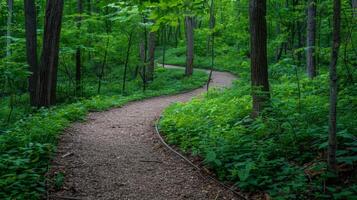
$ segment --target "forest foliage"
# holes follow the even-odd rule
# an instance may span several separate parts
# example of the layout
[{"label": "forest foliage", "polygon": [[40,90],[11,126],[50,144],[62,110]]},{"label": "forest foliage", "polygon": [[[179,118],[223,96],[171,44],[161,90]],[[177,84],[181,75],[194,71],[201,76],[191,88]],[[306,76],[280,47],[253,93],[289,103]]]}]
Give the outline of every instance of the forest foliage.
[{"label": "forest foliage", "polygon": [[[357,121],[355,116],[357,111],[356,69],[357,45],[356,25],[357,21],[357,0],[281,0],[259,1],[266,2],[266,15],[259,19],[266,20],[266,43],[252,46],[251,39],[260,34],[252,35],[252,29],[255,0],[179,0],[131,1],[113,0],[103,1],[59,0],[56,12],[51,13],[49,1],[41,0],[7,0],[0,3],[0,199],[38,199],[44,196],[47,186],[56,182],[45,177],[60,134],[71,122],[84,119],[86,113],[121,106],[130,101],[156,96],[176,93],[199,87],[207,82],[207,75],[195,69],[191,78],[192,67],[227,71],[237,75],[238,79],[229,90],[211,90],[190,102],[172,105],[165,112],[159,126],[167,140],[185,152],[201,157],[206,165],[223,181],[230,183],[245,192],[263,193],[275,199],[357,199],[356,173],[357,155]],[[333,105],[329,99],[332,46],[336,29],[336,19],[341,19],[341,26],[337,68],[338,85],[337,114],[337,168],[331,173],[328,163],[331,114],[328,107]],[[252,115],[253,99],[261,95],[251,83],[256,78],[269,78],[269,102],[257,116]],[[266,63],[269,70],[266,77],[253,77],[251,60],[255,57],[251,49],[262,50],[267,45]],[[46,29],[46,22],[51,22],[47,16],[52,16],[53,22],[61,22],[59,51],[49,55],[52,69],[47,71],[44,47],[56,48],[56,41],[44,40],[56,36],[55,30]],[[24,2],[34,5],[36,30],[34,38],[29,37],[25,24],[29,22],[31,12],[24,7]],[[50,101],[41,97],[39,88],[46,87],[47,83],[55,84]],[[33,54],[38,66],[31,66],[28,41],[37,43]],[[187,70],[166,70],[156,63],[185,66]],[[335,7],[341,2],[341,8]],[[335,15],[340,11],[340,18]]]}]

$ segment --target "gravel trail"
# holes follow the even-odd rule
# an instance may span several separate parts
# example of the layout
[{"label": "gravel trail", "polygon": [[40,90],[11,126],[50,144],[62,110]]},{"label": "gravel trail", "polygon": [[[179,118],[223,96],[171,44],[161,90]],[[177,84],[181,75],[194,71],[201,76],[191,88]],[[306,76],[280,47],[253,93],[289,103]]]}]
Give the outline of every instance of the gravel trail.
[{"label": "gravel trail", "polygon": [[[166,149],[160,142],[155,132],[154,125],[164,108],[175,102],[182,102],[187,101],[204,92],[206,88],[201,88],[190,92],[178,95],[158,97],[130,103],[120,108],[114,109],[108,111],[89,114],[85,122],[73,124],[62,136],[58,147],[58,152],[53,162],[53,172],[63,172],[65,176],[63,190],[49,193],[50,199],[127,200],[161,200],[192,199],[196,200],[205,199],[239,199],[230,192],[221,187],[216,183],[203,178],[200,173],[177,156]],[[229,87],[235,78],[232,74],[222,72],[213,72],[211,87]]]}]

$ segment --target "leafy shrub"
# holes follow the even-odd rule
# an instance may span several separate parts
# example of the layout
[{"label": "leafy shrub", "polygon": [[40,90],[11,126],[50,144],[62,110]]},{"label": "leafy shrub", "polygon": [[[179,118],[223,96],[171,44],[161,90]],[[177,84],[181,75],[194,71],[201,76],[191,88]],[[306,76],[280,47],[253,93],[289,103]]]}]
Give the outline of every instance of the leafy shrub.
[{"label": "leafy shrub", "polygon": [[325,161],[328,137],[328,78],[327,73],[323,73],[313,80],[310,80],[288,60],[283,60],[282,63],[272,66],[270,72],[273,78],[271,107],[256,119],[251,119],[251,102],[249,80],[245,74],[235,83],[233,88],[223,91],[211,91],[202,98],[197,98],[187,103],[179,103],[171,106],[164,111],[164,116],[160,123],[160,128],[166,136],[169,143],[177,145],[184,151],[203,157],[206,165],[214,171],[220,179],[234,183],[242,189],[247,190],[264,190],[275,199],[353,199],[357,198],[355,167],[357,163],[357,118],[353,116],[357,111],[357,95],[356,84],[340,85],[338,108],[338,139],[339,143],[338,160],[341,172],[339,182],[325,185],[330,176],[326,169]]},{"label": "leafy shrub", "polygon": [[[27,116],[8,127],[4,128],[4,134],[0,135],[0,199],[41,199],[45,191],[45,173],[47,172],[49,163],[53,155],[60,134],[71,122],[83,120],[88,111],[96,111],[105,110],[112,107],[119,107],[130,101],[156,96],[170,94],[192,89],[202,86],[207,81],[207,74],[203,72],[197,72],[190,78],[183,77],[183,70],[176,70],[158,69],[155,77],[155,81],[151,83],[144,94],[139,86],[136,90],[130,92],[127,96],[117,95],[100,95],[80,100],[74,103],[64,104],[48,109],[42,109],[37,112]],[[59,175],[54,182],[58,186],[63,181]]]}]

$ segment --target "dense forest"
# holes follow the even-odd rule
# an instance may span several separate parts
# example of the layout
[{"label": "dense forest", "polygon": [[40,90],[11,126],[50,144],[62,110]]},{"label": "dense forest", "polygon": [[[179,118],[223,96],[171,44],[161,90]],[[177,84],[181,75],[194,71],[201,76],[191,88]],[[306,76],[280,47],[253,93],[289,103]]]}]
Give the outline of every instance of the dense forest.
[{"label": "dense forest", "polygon": [[[0,4],[0,199],[37,199],[50,198],[53,191],[65,190],[66,173],[58,172],[51,174],[51,170],[61,136],[73,122],[86,120],[86,114],[121,107],[133,101],[139,102],[149,98],[178,94],[204,87],[205,92],[186,102],[178,102],[166,107],[157,123],[157,127],[167,143],[196,163],[216,180],[234,190],[241,199],[357,199],[357,4],[357,0],[150,0],[85,0],[2,0]],[[226,72],[237,78],[223,89],[214,87],[214,73]],[[73,197],[63,196],[57,199],[78,199]],[[72,152],[61,157],[71,157]],[[102,120],[114,120],[105,116]],[[87,198],[92,199],[111,199],[107,198]]]}]

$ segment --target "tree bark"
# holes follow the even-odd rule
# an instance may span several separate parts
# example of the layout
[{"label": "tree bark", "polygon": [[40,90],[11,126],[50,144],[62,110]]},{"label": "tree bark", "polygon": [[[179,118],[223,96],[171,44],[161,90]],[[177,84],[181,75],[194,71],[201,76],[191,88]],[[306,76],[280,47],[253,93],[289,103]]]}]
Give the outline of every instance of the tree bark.
[{"label": "tree bark", "polygon": [[134,31],[132,30],[129,35],[128,40],[128,44],[127,48],[125,64],[124,69],[123,81],[122,90],[122,94],[125,94],[126,84],[127,71],[128,67],[129,60],[130,54],[132,43],[132,39],[133,33]]},{"label": "tree bark", "polygon": [[[76,61],[76,95],[79,95],[81,92],[81,64],[81,49],[80,45],[78,45],[76,51],[76,57],[75,55]],[[79,17],[78,15],[77,22],[77,28],[80,33],[81,25],[81,20],[82,20],[81,16],[83,11],[83,7],[82,0],[77,0],[77,10]],[[80,37],[80,35],[77,36]]]},{"label": "tree bark", "polygon": [[107,36],[107,40],[105,49],[104,54],[103,60],[101,65],[100,72],[98,78],[98,84],[97,93],[100,94],[101,90],[102,80],[104,76],[105,69],[107,61],[108,54],[108,50],[110,41],[108,34]]},{"label": "tree bark", "polygon": [[47,106],[47,107],[56,103],[57,72],[58,68],[59,48],[60,35],[63,10],[63,0],[51,1],[53,0],[47,0],[46,6],[45,23],[44,27],[43,46],[43,51],[41,57],[41,61],[38,74],[37,85],[36,94],[37,92],[36,103],[37,107]]},{"label": "tree bark", "polygon": [[10,49],[11,43],[11,37],[12,33],[11,33],[13,17],[13,7],[14,1],[12,0],[8,0],[7,3],[8,9],[7,24],[6,47],[6,55],[7,57],[11,55],[11,47]]},{"label": "tree bark", "polygon": [[308,3],[308,10],[307,29],[307,56],[306,60],[307,64],[307,73],[308,77],[312,79],[316,76],[316,68],[315,51],[316,31],[316,4],[315,0],[309,0]]},{"label": "tree bark", "polygon": [[148,64],[147,79],[148,81],[152,81],[154,77],[155,59],[155,53],[156,37],[156,33],[154,32],[149,32],[148,45],[148,60],[149,58]]},{"label": "tree bark", "polygon": [[336,172],[337,170],[336,152],[337,148],[337,137],[336,139],[337,127],[336,123],[337,119],[337,103],[338,87],[337,83],[338,79],[337,74],[337,67],[338,55],[340,44],[340,35],[341,13],[341,0],[334,0],[333,15],[333,40],[330,67],[330,97],[329,120],[329,125],[328,158],[328,167],[331,171]]},{"label": "tree bark", "polygon": [[258,116],[261,112],[267,105],[270,98],[269,89],[268,71],[267,56],[267,34],[266,11],[266,0],[250,0],[250,23],[251,45],[251,76],[252,86],[253,108],[253,115],[254,117]]},{"label": "tree bark", "polygon": [[209,39],[208,46],[211,51],[211,67],[207,83],[207,87],[206,88],[208,92],[209,88],[209,87],[212,77],[214,65],[215,51],[214,47],[215,34],[214,32],[216,20],[215,17],[215,9],[214,0],[211,0],[210,11],[210,16],[209,25],[211,33],[211,35]]},{"label": "tree bark", "polygon": [[[148,47],[148,31],[146,27],[144,25],[143,32],[143,37],[140,42],[139,47],[140,53],[140,57],[143,63],[142,72],[140,73],[143,83],[143,89],[144,93],[146,91],[147,77],[146,78],[147,74],[146,70],[147,65],[147,61],[148,55],[147,57]],[[147,17],[143,15],[142,18],[143,25],[147,23]]]},{"label": "tree bark", "polygon": [[162,46],[162,62],[163,68],[165,68],[166,50],[166,40],[165,36],[166,28],[166,24],[162,29],[162,34],[161,38],[162,42],[161,40]]},{"label": "tree bark", "polygon": [[186,16],[185,18],[186,32],[187,47],[186,54],[186,67],[185,72],[186,76],[191,76],[193,73],[194,52],[194,29],[193,18],[189,16]]},{"label": "tree bark", "polygon": [[35,0],[24,0],[25,22],[26,47],[27,61],[31,74],[29,78],[29,82],[30,104],[33,106],[37,105],[36,104],[36,86],[38,73],[38,69],[37,46],[37,22],[36,9]]}]

